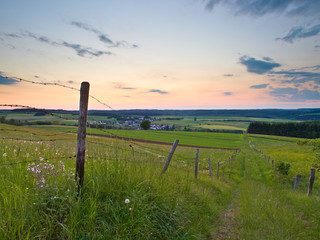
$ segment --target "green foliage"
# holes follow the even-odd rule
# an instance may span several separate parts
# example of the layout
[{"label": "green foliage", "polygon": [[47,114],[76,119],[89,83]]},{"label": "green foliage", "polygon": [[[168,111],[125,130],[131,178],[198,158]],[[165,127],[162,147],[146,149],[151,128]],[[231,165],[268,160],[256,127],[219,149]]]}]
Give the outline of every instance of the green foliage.
[{"label": "green foliage", "polygon": [[278,123],[256,122],[252,122],[248,127],[247,132],[249,133],[260,134],[271,135],[284,136],[304,138],[319,138],[320,136],[320,121],[307,121],[305,122],[296,122]]},{"label": "green foliage", "polygon": [[144,120],[140,123],[140,127],[145,130],[151,129],[150,128],[151,126],[151,122],[148,120]]},{"label": "green foliage", "polygon": [[292,166],[288,163],[286,163],[282,161],[278,162],[276,165],[276,169],[280,174],[285,175],[287,176],[289,171],[291,167]]}]

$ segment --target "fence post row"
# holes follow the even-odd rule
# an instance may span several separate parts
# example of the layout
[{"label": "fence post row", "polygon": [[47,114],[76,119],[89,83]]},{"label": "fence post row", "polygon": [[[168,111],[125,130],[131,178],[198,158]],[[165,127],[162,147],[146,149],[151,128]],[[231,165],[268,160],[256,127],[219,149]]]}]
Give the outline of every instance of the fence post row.
[{"label": "fence post row", "polygon": [[199,153],[199,149],[196,149],[195,165],[195,178],[197,179],[198,165],[198,159]]},{"label": "fence post row", "polygon": [[164,174],[166,171],[169,165],[175,150],[179,142],[179,141],[177,138],[173,144],[172,148],[169,154],[166,162],[163,169],[161,174]]},{"label": "fence post row", "polygon": [[87,82],[81,82],[80,97],[79,115],[78,126],[77,144],[76,165],[76,182],[78,179],[78,183],[79,189],[83,187],[84,175],[85,155],[86,145],[86,136],[87,114],[88,108],[89,90],[90,84]]}]

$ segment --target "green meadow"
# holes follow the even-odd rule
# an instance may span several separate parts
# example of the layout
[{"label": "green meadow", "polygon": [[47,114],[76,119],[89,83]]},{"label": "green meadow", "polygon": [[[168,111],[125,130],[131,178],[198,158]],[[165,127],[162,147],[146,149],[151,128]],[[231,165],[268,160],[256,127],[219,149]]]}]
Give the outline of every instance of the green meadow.
[{"label": "green meadow", "polygon": [[[76,128],[64,126],[34,126],[22,127],[0,124],[0,239],[320,239],[320,191],[319,177],[317,172],[312,194],[307,197],[308,175],[313,164],[316,160],[316,154],[310,145],[296,145],[297,139],[257,135],[198,132],[170,132],[107,130],[88,129],[88,132],[172,143],[175,139],[179,139],[181,144],[227,148],[238,148],[242,151],[218,149],[199,149],[199,161],[197,178],[195,178],[195,159],[196,147],[183,147],[178,145],[167,172],[160,174],[170,150],[171,145],[162,145],[87,135],[84,185],[79,194],[75,178]],[[260,154],[256,153],[253,148],[259,149],[276,162],[283,161],[292,165],[287,176],[283,175],[267,160]],[[294,177],[298,173],[302,175],[301,182],[295,191],[292,186]],[[209,174],[208,158],[210,158],[213,174],[212,179]],[[217,165],[219,161],[219,179],[217,175]]]}]

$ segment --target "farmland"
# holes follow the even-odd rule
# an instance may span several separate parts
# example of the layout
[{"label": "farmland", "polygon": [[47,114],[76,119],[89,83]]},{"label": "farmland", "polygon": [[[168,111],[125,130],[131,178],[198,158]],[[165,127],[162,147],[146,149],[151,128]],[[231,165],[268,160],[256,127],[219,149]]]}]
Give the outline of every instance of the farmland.
[{"label": "farmland", "polygon": [[[77,190],[74,179],[76,144],[76,127],[54,125],[46,126],[15,126],[0,123],[1,134],[0,145],[0,173],[1,177],[0,194],[0,239],[218,239],[318,239],[320,222],[320,186],[317,173],[312,195],[307,197],[308,180],[310,169],[316,160],[315,153],[310,145],[296,145],[297,138],[225,133],[172,131],[136,131],[109,129],[87,129],[89,133],[130,138],[132,140],[88,135],[86,157],[84,185],[81,196],[77,198]],[[198,178],[194,177],[195,155],[195,147],[184,147],[178,145],[167,172],[161,176],[161,171],[172,146],[133,141],[133,138],[173,144],[174,139],[179,139],[181,144],[222,148],[241,148],[241,153],[232,150],[199,148],[199,159]],[[291,167],[287,176],[280,174],[262,154],[257,153],[252,149],[258,149],[275,161],[275,165],[281,161],[289,163]],[[292,189],[294,178],[298,172],[302,176],[297,190]],[[209,175],[208,158],[212,159],[213,179]],[[217,176],[217,162],[221,162],[219,180]]]}]

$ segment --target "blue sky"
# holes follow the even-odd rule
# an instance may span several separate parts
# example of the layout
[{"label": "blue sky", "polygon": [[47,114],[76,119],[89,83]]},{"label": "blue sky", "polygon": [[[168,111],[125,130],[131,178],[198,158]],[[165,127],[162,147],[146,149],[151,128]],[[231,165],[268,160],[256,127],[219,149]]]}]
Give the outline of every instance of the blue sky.
[{"label": "blue sky", "polygon": [[[114,109],[150,108],[165,109],[198,109],[285,108],[296,108],[319,107],[320,99],[320,0],[285,0],[281,1],[269,0],[167,0],[157,1],[149,0],[131,1],[127,0],[59,1],[25,1],[7,0],[1,2],[0,15],[0,104],[19,104],[35,107],[76,109],[78,105],[78,93],[68,89],[51,86],[37,85],[15,80],[19,78],[39,82],[59,83],[78,89],[82,81],[89,81],[91,85],[90,93]],[[104,105],[91,100],[90,109],[105,109]]]}]

